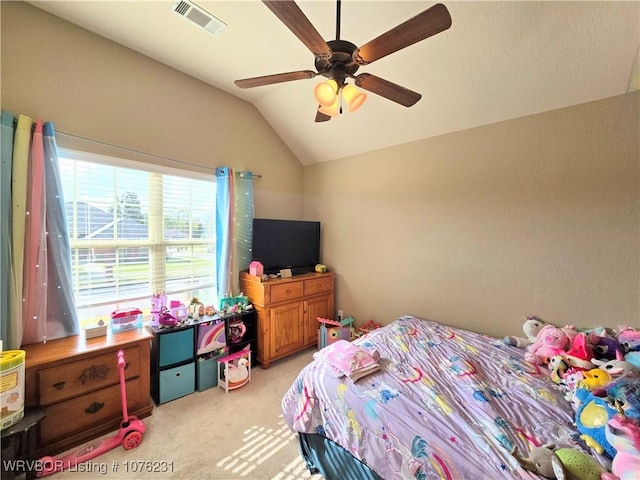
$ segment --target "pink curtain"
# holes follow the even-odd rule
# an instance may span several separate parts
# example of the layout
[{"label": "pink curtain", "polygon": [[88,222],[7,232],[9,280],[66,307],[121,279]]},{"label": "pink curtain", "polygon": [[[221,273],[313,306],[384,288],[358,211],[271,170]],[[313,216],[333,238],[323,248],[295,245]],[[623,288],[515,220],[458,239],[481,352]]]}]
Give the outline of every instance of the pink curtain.
[{"label": "pink curtain", "polygon": [[22,291],[23,333],[23,343],[34,343],[46,338],[47,286],[47,260],[46,237],[47,233],[45,213],[46,209],[43,127],[42,121],[38,120],[35,124],[31,144],[31,160],[27,176],[27,193],[25,219],[23,281]]}]

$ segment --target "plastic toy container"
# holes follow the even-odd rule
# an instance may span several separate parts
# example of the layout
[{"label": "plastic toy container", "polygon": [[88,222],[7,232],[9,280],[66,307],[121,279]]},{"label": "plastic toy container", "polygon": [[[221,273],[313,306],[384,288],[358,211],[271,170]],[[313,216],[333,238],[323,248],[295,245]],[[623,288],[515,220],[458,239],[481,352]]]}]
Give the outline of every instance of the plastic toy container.
[{"label": "plastic toy container", "polygon": [[142,327],[142,311],[137,308],[130,308],[132,309],[117,310],[111,313],[111,326],[112,332],[118,332],[130,329]]}]

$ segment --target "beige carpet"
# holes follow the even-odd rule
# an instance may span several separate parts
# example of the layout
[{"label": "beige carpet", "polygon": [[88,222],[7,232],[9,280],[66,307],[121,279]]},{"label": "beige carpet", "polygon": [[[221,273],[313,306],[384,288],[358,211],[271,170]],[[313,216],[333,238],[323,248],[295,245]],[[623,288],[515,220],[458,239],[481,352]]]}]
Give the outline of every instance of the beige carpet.
[{"label": "beige carpet", "polygon": [[[50,476],[53,480],[76,479],[160,479],[271,480],[323,479],[320,475],[309,474],[298,452],[295,434],[290,431],[282,418],[280,400],[301,368],[311,360],[314,350],[310,349],[273,363],[269,369],[253,368],[251,382],[239,389],[226,393],[218,387],[195,393],[154,408],[152,416],[143,419],[147,429],[141,445],[131,450],[124,450],[121,446],[77,467],[77,471],[65,471]],[[167,471],[147,472],[146,468],[166,466]]]}]

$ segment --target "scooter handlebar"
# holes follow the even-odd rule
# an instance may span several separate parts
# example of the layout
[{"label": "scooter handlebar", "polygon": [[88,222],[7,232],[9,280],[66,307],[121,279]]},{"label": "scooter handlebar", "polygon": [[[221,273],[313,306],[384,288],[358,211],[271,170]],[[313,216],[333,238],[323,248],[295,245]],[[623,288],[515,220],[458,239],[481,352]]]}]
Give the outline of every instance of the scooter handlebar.
[{"label": "scooter handlebar", "polygon": [[117,353],[117,362],[118,368],[124,368],[126,364],[126,362],[124,358],[124,350],[119,350]]}]

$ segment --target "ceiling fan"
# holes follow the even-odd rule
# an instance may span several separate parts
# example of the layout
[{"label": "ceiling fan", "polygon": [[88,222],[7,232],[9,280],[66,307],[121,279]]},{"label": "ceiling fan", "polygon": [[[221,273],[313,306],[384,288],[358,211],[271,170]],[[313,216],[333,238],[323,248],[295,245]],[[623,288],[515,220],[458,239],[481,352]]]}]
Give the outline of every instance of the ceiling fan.
[{"label": "ceiling fan", "polygon": [[437,4],[359,47],[350,42],[340,39],[340,14],[341,0],[337,0],[336,31],[336,39],[326,42],[294,1],[272,0],[262,1],[284,24],[314,54],[316,71],[304,70],[241,79],[234,82],[239,88],[250,88],[297,80],[308,79],[321,75],[330,79],[317,85],[313,93],[319,104],[315,122],[327,121],[342,112],[342,100],[346,103],[350,111],[354,111],[362,105],[366,96],[358,91],[353,85],[346,83],[348,78],[354,79],[355,85],[409,108],[421,99],[421,94],[368,73],[355,74],[360,66],[367,65],[381,58],[443,31],[451,27],[451,18],[446,6]]}]

